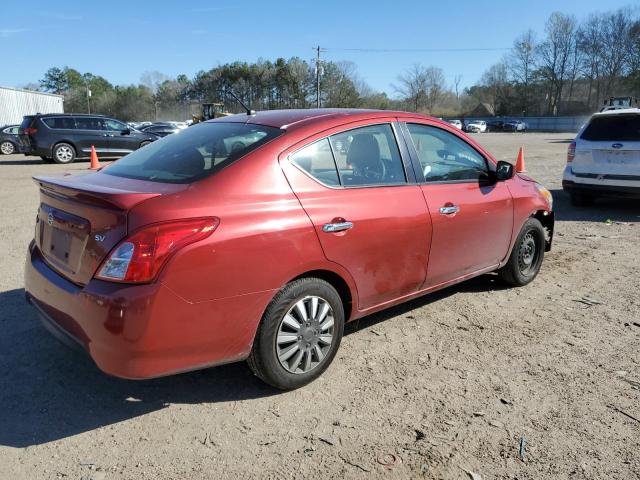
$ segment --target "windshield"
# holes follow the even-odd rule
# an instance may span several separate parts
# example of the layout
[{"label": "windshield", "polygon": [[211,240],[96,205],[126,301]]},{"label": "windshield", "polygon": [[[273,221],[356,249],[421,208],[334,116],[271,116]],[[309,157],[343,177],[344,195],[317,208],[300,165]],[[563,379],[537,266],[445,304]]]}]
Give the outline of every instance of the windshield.
[{"label": "windshield", "polygon": [[156,141],[122,158],[103,170],[103,173],[121,177],[167,183],[190,183],[213,174],[229,164],[281,134],[282,130],[276,128],[257,125],[215,122],[217,123],[202,123]]},{"label": "windshield", "polygon": [[613,115],[594,116],[590,123],[584,131],[581,137],[582,139],[592,141],[640,141],[640,115],[635,114],[631,115],[617,114]]}]

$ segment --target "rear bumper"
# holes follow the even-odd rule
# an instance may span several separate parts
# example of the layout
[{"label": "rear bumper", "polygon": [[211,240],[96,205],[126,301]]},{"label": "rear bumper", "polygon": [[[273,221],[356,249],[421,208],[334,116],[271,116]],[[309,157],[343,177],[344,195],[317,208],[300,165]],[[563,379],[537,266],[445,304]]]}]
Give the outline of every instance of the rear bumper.
[{"label": "rear bumper", "polygon": [[640,177],[636,177],[628,175],[598,175],[584,174],[578,175],[573,173],[570,164],[564,169],[562,184],[563,190],[569,193],[581,193],[594,195],[609,196],[628,198],[640,198]]},{"label": "rear bumper", "polygon": [[582,183],[578,183],[571,181],[563,180],[562,183],[563,190],[569,193],[580,193],[596,195],[621,197],[626,198],[635,198],[640,199],[640,187],[633,187],[609,185],[598,185]]},{"label": "rear bumper", "polygon": [[144,379],[242,360],[249,355],[257,325],[274,292],[263,292],[216,300],[194,303],[186,301],[160,283],[145,285],[126,285],[93,280],[83,287],[73,284],[54,271],[45,263],[37,249],[31,245],[25,267],[25,288],[27,301],[34,306],[47,330],[67,345],[87,351],[98,367],[107,374],[130,379]]}]

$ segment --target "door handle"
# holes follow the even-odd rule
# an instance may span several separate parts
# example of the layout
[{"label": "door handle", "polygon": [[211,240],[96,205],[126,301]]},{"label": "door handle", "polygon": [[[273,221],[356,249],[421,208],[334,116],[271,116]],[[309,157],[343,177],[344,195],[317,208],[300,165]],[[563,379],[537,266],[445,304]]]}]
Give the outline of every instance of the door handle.
[{"label": "door handle", "polygon": [[345,222],[331,223],[324,224],[322,228],[324,232],[328,233],[332,233],[344,231],[353,228],[353,223],[349,221],[343,221]]},{"label": "door handle", "polygon": [[444,206],[439,209],[441,215],[451,215],[459,212],[460,208],[457,206]]}]

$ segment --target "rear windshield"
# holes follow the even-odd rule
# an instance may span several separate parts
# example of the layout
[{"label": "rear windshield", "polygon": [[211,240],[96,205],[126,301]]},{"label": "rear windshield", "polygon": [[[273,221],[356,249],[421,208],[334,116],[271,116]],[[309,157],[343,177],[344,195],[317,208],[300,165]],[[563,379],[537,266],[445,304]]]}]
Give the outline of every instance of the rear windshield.
[{"label": "rear windshield", "polygon": [[122,158],[103,170],[107,174],[121,177],[167,183],[190,183],[213,174],[232,162],[264,144],[282,133],[281,129],[257,125],[213,122],[196,125],[156,141]]},{"label": "rear windshield", "polygon": [[23,129],[29,128],[34,118],[33,116],[24,116],[23,119],[22,124],[21,122],[20,128]]},{"label": "rear windshield", "polygon": [[580,138],[591,141],[640,141],[640,115],[620,115],[594,116]]}]

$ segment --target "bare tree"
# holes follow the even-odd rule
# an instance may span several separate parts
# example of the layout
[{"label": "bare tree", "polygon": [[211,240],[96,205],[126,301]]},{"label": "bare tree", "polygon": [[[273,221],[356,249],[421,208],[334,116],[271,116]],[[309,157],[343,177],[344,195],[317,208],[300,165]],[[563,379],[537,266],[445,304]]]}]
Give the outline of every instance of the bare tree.
[{"label": "bare tree", "polygon": [[531,86],[533,82],[533,76],[536,65],[537,57],[537,46],[536,35],[533,30],[528,30],[516,39],[512,48],[506,59],[508,70],[517,87],[516,92],[519,98],[522,109],[527,112],[530,110]]},{"label": "bare tree", "polygon": [[435,108],[438,102],[442,97],[446,90],[445,78],[442,69],[430,66],[426,68],[416,63],[413,67],[398,77],[400,84],[399,86],[394,86],[395,90],[403,96],[405,101],[412,106],[414,111],[426,110],[431,113]]},{"label": "bare tree", "polygon": [[573,72],[572,62],[576,36],[576,22],[575,17],[557,12],[553,12],[545,25],[546,38],[538,48],[542,69],[542,74],[547,83],[548,105],[548,112],[557,116],[559,106],[562,99],[563,89],[567,81],[570,80]]},{"label": "bare tree", "polygon": [[459,87],[463,77],[461,76],[463,75],[459,74],[454,77],[454,88],[456,99],[457,100],[459,100],[459,96],[460,92],[459,91]]},{"label": "bare tree", "polygon": [[617,94],[616,89],[623,74],[627,73],[630,57],[632,51],[631,44],[631,34],[633,26],[631,11],[627,8],[618,10],[604,15],[602,19],[602,47],[603,53],[601,61],[604,86],[604,97]]},{"label": "bare tree", "polygon": [[154,95],[158,90],[161,84],[170,79],[168,76],[158,71],[146,71],[141,75],[140,80],[141,84],[149,88]]},{"label": "bare tree", "polygon": [[485,91],[488,96],[487,99],[493,110],[493,113],[496,114],[500,111],[503,104],[507,103],[509,84],[509,80],[507,67],[505,63],[500,62],[490,67],[483,75],[481,79],[481,84],[485,87]]},{"label": "bare tree", "polygon": [[407,103],[411,105],[414,111],[417,112],[424,106],[427,94],[426,91],[426,87],[425,68],[418,64],[414,64],[411,69],[407,70],[404,74],[398,76],[399,85],[393,85],[393,87],[404,99]]},{"label": "bare tree", "polygon": [[[601,90],[601,66],[603,51],[603,44],[602,37],[603,33],[602,18],[600,14],[592,14],[588,18],[577,31],[576,39],[577,47],[581,53],[580,72],[588,81],[587,99],[586,101],[589,106],[600,104]],[[592,97],[595,85],[595,101],[592,105]]]}]

